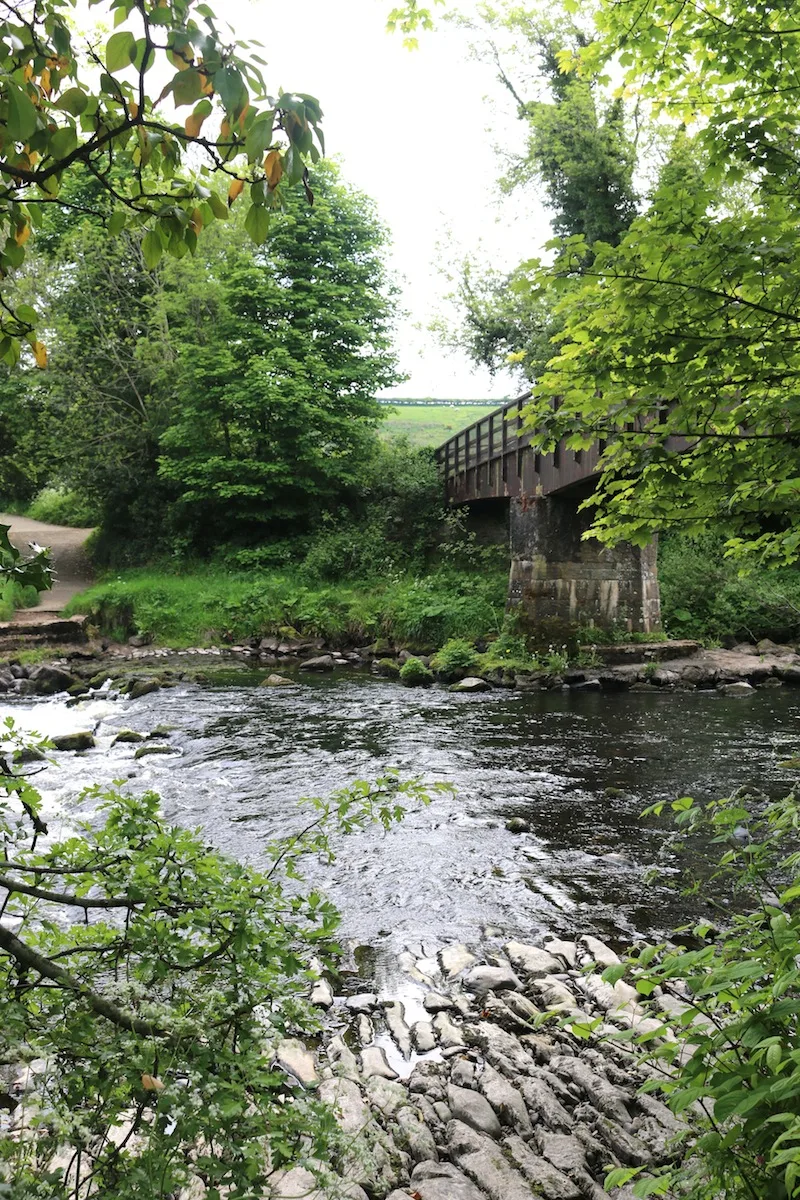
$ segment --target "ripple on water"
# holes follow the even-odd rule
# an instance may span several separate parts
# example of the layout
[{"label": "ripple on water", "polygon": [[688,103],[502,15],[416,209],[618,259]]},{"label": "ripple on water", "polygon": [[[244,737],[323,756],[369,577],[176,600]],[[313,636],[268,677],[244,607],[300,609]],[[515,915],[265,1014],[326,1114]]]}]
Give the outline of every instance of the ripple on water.
[{"label": "ripple on water", "polygon": [[[653,934],[687,918],[686,904],[666,885],[642,884],[643,872],[662,856],[669,822],[639,816],[645,805],[686,793],[709,798],[745,784],[777,792],[789,782],[777,764],[795,750],[799,699],[790,691],[765,691],[742,700],[705,693],[653,694],[487,693],[473,696],[405,689],[393,683],[351,675],[306,680],[296,689],[269,689],[231,683],[216,687],[181,686],[132,701],[93,700],[68,709],[61,700],[15,701],[5,706],[25,727],[49,734],[94,727],[98,748],[83,755],[64,755],[40,777],[49,804],[66,811],[81,786],[131,775],[131,786],[158,789],[171,819],[203,827],[212,842],[238,858],[260,861],[267,838],[297,827],[299,797],[329,792],[357,778],[372,778],[389,767],[455,783],[459,794],[441,798],[385,835],[374,829],[341,841],[333,868],[310,862],[307,874],[326,889],[342,911],[345,937],[399,946],[415,941],[475,940],[486,923],[518,936],[593,930],[605,936]],[[134,746],[110,744],[123,726],[149,732],[157,723],[175,727],[168,739],[181,753],[133,761]],[[504,826],[510,816],[524,816],[531,833],[514,835]]]}]

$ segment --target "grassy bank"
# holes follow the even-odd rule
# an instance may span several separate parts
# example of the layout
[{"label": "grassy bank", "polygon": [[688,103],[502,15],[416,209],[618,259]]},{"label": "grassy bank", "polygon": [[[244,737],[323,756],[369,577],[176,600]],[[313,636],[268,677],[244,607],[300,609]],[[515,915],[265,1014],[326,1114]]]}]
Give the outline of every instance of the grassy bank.
[{"label": "grassy bank", "polygon": [[132,570],[99,583],[73,600],[66,612],[88,612],[102,633],[121,641],[133,633],[150,635],[159,643],[176,648],[206,644],[234,643],[291,628],[307,636],[320,636],[332,644],[368,644],[381,637],[419,649],[435,649],[451,638],[478,639],[502,630],[508,572],[501,567],[470,574],[450,567],[421,576],[405,574],[328,583],[303,582],[298,572],[228,572],[205,565],[173,572],[150,569]]}]

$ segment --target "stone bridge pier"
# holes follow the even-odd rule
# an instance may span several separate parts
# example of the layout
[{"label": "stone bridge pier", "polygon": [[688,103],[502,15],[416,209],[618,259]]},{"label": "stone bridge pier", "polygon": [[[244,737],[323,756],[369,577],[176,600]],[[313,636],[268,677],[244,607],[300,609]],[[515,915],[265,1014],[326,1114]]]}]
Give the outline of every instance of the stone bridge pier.
[{"label": "stone bridge pier", "polygon": [[652,632],[660,629],[660,606],[655,539],[642,549],[625,543],[610,549],[593,539],[581,540],[591,522],[589,514],[578,510],[583,497],[559,493],[534,497],[520,496],[510,499],[509,530],[511,560],[508,599],[509,605],[521,608],[529,625],[545,630],[576,626],[621,627],[631,632]]}]

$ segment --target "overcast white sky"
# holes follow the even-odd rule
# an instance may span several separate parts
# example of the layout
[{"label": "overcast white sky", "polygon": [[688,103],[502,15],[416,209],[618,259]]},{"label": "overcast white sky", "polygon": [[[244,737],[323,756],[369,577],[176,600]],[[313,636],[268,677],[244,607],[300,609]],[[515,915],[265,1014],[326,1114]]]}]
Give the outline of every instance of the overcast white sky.
[{"label": "overcast white sky", "polygon": [[470,60],[465,34],[439,21],[436,33],[421,34],[419,51],[404,50],[401,37],[384,32],[390,0],[299,0],[280,4],[273,0],[229,0],[214,7],[242,37],[254,37],[264,44],[269,89],[301,90],[316,96],[322,101],[327,152],[341,158],[347,179],[374,198],[393,239],[392,265],[400,281],[406,315],[397,331],[401,367],[411,378],[394,390],[397,396],[500,399],[515,392],[513,382],[473,369],[463,356],[446,353],[425,329],[431,318],[443,310],[449,282],[441,272],[462,250],[506,268],[537,252],[549,235],[548,222],[534,193],[498,204],[494,182],[498,171],[493,145],[518,145],[523,132],[504,99],[490,67]]}]

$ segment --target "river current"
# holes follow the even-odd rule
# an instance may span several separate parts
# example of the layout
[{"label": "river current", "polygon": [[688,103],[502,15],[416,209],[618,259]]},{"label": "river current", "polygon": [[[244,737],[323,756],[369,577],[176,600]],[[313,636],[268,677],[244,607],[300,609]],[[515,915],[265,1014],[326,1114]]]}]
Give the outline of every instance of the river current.
[{"label": "river current", "polygon": [[[440,689],[416,690],[355,673],[304,679],[297,687],[273,689],[254,686],[262,676],[233,670],[216,672],[210,685],[185,684],[135,700],[91,699],[68,709],[63,699],[2,701],[0,713],[44,734],[95,728],[97,747],[83,754],[60,753],[37,779],[56,827],[86,810],[76,797],[89,784],[127,778],[131,787],[159,791],[167,816],[182,825],[202,827],[209,841],[233,857],[258,863],[268,838],[299,826],[298,798],[325,794],[356,779],[371,779],[387,768],[455,784],[457,794],[440,796],[387,833],[373,829],[339,841],[333,866],[309,862],[306,876],[329,895],[342,912],[342,938],[371,947],[380,959],[409,945],[431,950],[455,939],[476,943],[487,931],[534,939],[548,931],[562,935],[589,931],[616,942],[661,934],[706,908],[704,899],[687,901],[671,886],[678,874],[669,847],[670,821],[639,815],[648,804],[686,794],[708,799],[745,786],[776,795],[788,790],[794,778],[778,764],[798,749],[800,691],[764,690],[742,699],[701,692],[643,693],[507,692],[460,696]],[[174,727],[167,740],[179,753],[134,760],[134,745],[110,744],[123,727],[148,732],[160,723]],[[518,835],[505,827],[512,816],[529,821],[530,831]],[[658,863],[667,868],[666,880],[650,881],[651,868]],[[702,871],[702,848],[695,848],[695,864]]]}]

